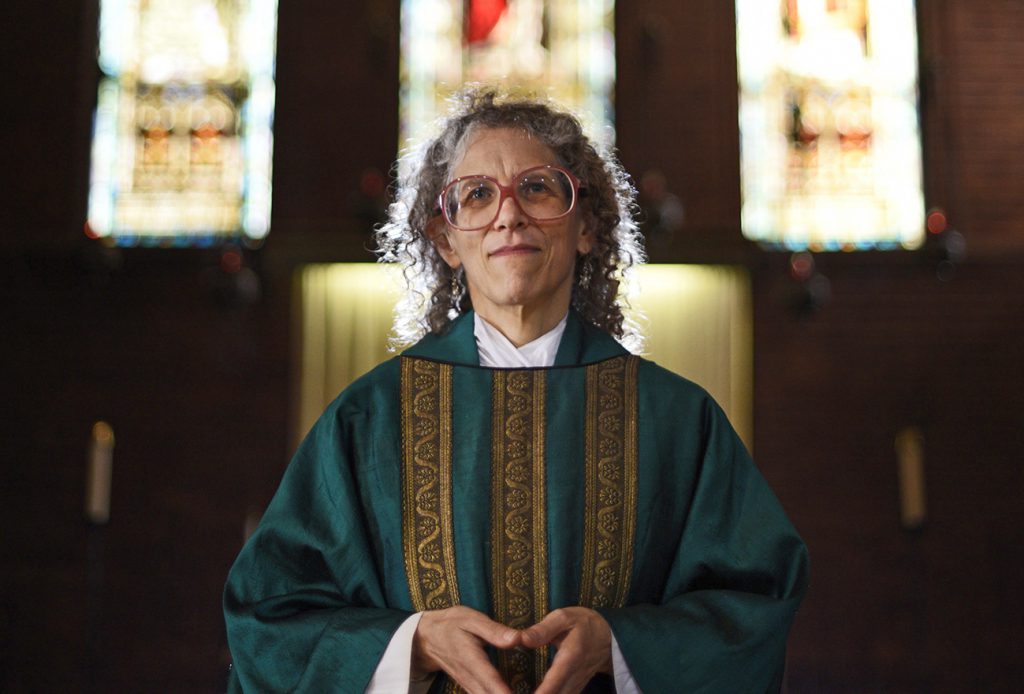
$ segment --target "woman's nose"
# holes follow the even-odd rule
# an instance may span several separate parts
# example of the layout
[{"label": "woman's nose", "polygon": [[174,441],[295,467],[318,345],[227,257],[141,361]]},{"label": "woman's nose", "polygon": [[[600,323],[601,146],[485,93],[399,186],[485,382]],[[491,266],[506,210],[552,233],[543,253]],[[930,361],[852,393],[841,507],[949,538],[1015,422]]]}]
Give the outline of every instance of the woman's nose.
[{"label": "woman's nose", "polygon": [[498,229],[506,228],[510,229],[514,229],[525,225],[528,219],[522,210],[518,202],[513,195],[510,194],[503,197],[499,204],[499,208],[493,226]]}]

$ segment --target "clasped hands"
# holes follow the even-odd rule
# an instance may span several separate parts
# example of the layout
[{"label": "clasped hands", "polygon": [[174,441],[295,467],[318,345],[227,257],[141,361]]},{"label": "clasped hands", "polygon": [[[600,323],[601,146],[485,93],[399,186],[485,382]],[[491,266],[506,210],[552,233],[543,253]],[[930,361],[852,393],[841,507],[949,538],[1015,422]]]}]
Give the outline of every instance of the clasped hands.
[{"label": "clasped hands", "polygon": [[534,649],[547,645],[555,646],[557,651],[550,667],[535,694],[579,693],[595,674],[601,672],[612,674],[611,629],[602,616],[595,611],[584,607],[567,607],[554,610],[536,624],[522,631],[502,625],[480,612],[464,606],[456,606],[448,609],[426,611],[422,615],[413,640],[412,661],[412,674],[414,678],[443,670],[470,694],[510,694],[510,689],[490,661],[485,650],[488,645],[501,649],[523,648]]}]

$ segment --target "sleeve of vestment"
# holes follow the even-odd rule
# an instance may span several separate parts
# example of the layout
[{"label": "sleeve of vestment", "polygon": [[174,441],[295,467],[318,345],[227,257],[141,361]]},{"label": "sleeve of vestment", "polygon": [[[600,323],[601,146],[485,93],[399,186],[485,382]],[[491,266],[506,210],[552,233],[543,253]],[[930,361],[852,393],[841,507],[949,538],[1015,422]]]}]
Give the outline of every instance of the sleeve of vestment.
[{"label": "sleeve of vestment", "polygon": [[411,612],[385,607],[384,593],[372,551],[348,442],[353,423],[330,408],[303,442],[255,533],[244,547],[229,574],[224,599],[227,634],[233,661],[232,686],[250,692],[363,692],[393,634]]},{"label": "sleeve of vestment", "polygon": [[781,684],[787,635],[797,607],[805,591],[808,574],[806,548],[718,406],[708,399],[704,406],[703,455],[682,533],[679,538],[665,538],[674,556],[660,601],[601,611],[610,624],[634,679],[645,694],[667,692],[745,694],[777,691]]}]

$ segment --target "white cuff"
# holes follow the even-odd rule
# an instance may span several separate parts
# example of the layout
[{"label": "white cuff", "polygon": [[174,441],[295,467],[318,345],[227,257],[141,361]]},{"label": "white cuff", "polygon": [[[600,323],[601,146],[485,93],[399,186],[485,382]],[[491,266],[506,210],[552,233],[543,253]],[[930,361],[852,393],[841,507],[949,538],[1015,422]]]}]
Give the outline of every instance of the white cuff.
[{"label": "white cuff", "polygon": [[416,613],[407,618],[394,633],[364,694],[425,694],[432,683],[433,675],[423,680],[411,681],[410,676],[413,639],[422,613]]},{"label": "white cuff", "polygon": [[614,681],[617,694],[642,694],[630,671],[628,666],[622,654],[614,635],[612,633],[612,657]]}]

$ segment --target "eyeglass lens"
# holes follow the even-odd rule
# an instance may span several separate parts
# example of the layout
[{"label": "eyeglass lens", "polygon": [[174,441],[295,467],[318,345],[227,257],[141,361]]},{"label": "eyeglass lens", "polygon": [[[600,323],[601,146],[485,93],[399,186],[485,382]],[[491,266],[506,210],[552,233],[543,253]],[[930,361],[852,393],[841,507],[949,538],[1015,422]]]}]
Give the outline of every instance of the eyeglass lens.
[{"label": "eyeglass lens", "polygon": [[[559,217],[567,213],[572,206],[574,193],[572,183],[565,173],[556,169],[536,169],[521,173],[513,182],[512,191],[522,211],[531,218],[541,221]],[[444,202],[449,221],[459,228],[476,229],[490,225],[497,216],[502,195],[500,189],[494,180],[483,176],[471,176],[458,181],[447,189]]]}]

